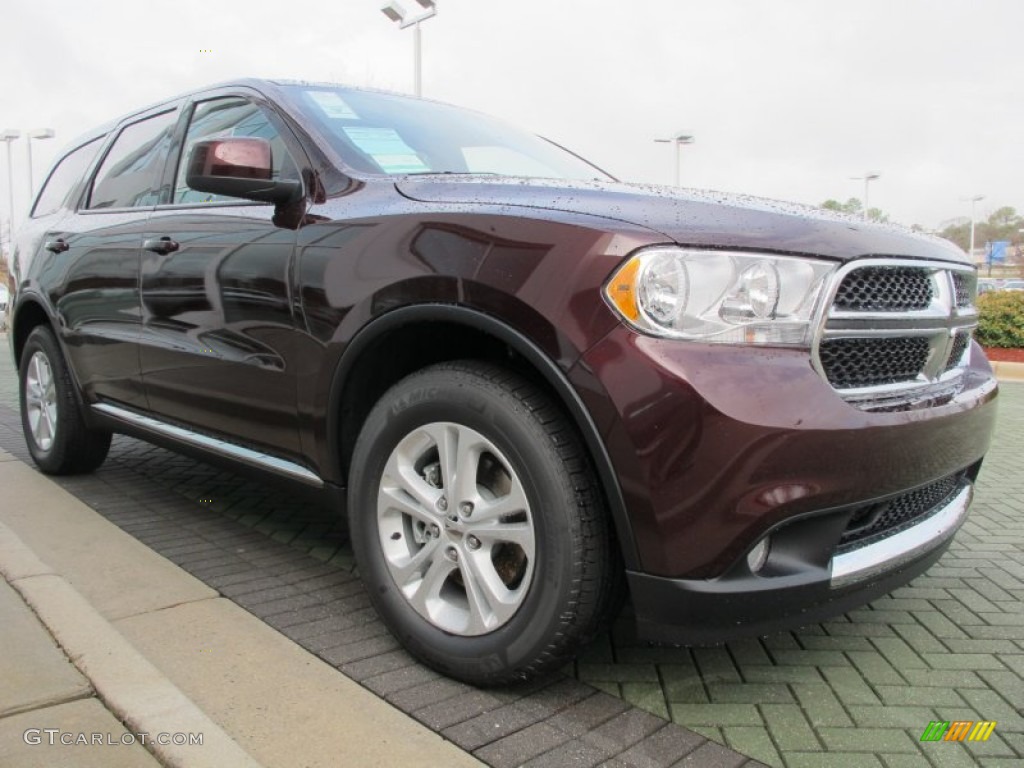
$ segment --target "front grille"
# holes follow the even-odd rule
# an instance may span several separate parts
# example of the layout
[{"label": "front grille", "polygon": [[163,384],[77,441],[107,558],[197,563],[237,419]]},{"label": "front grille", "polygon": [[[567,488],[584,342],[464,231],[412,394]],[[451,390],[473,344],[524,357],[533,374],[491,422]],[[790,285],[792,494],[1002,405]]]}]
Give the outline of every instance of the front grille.
[{"label": "front grille", "polygon": [[976,273],[954,272],[953,276],[955,292],[956,306],[962,308],[970,306],[976,291],[977,283]]},{"label": "front grille", "polygon": [[960,491],[966,481],[965,472],[961,471],[922,488],[906,493],[884,502],[866,505],[855,510],[840,540],[837,551],[841,553],[855,549],[896,533],[922,521],[945,506],[953,495]]},{"label": "front grille", "polygon": [[939,262],[878,258],[852,263],[839,272],[832,301],[818,335],[815,364],[824,378],[852,405],[863,410],[892,412],[936,407],[949,402],[962,390],[971,331],[977,325],[977,313],[973,305],[977,279],[975,270]]},{"label": "front grille", "polygon": [[970,331],[960,331],[955,336],[944,371],[948,371],[958,366],[962,359],[971,339],[971,335]]},{"label": "front grille", "polygon": [[819,354],[822,366],[829,381],[833,387],[844,389],[877,386],[915,380],[929,357],[930,345],[926,338],[883,338],[842,338],[826,340],[820,347]]},{"label": "front grille", "polygon": [[848,274],[841,283],[833,305],[841,311],[871,311],[894,312],[928,309],[934,295],[933,285],[927,271],[918,268],[902,267],[874,266],[856,270]]}]

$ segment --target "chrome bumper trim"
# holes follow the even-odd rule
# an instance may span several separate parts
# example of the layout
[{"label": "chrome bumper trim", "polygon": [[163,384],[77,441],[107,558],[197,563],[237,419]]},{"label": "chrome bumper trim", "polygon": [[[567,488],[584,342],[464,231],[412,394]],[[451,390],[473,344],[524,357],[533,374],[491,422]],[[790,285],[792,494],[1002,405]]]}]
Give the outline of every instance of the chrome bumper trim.
[{"label": "chrome bumper trim", "polygon": [[315,487],[323,487],[323,480],[311,471],[295,463],[180,427],[106,403],[92,404],[93,410],[121,421],[141,428],[234,460],[252,466],[267,470],[299,481]]},{"label": "chrome bumper trim", "polygon": [[943,509],[917,524],[873,544],[833,557],[832,562],[830,587],[837,588],[866,580],[913,560],[940,545],[952,537],[966,519],[973,494],[973,485],[966,485],[950,500]]}]

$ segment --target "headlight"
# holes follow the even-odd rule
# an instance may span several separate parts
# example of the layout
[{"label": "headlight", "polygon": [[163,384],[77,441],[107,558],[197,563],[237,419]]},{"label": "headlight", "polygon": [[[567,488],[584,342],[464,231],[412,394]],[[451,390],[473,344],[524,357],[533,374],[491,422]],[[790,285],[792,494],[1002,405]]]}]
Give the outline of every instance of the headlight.
[{"label": "headlight", "polygon": [[822,297],[828,275],[836,268],[833,263],[811,259],[727,251],[695,250],[671,247],[657,247],[640,251],[619,267],[605,286],[605,295],[614,309],[634,328],[652,335],[714,343],[810,346],[812,321]]}]

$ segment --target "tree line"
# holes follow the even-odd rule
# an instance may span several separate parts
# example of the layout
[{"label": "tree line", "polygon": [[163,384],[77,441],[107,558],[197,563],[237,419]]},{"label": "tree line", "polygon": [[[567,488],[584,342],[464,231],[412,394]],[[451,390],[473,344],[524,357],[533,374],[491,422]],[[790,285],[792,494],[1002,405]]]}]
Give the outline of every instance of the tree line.
[{"label": "tree line", "polygon": [[[991,214],[987,220],[975,222],[975,246],[983,246],[988,242],[1007,241],[1016,245],[1020,245],[1022,240],[1022,229],[1024,229],[1024,219],[1012,206],[1003,206]],[[968,250],[970,239],[970,221],[965,221],[958,224],[952,224],[937,234],[952,241],[964,249]]]},{"label": "tree line", "polygon": [[[1013,206],[1003,206],[996,210],[985,220],[975,222],[975,247],[984,246],[987,242],[1006,241],[1018,246],[1024,242],[1024,216],[1018,214]],[[966,251],[970,245],[970,220],[966,219],[958,223],[951,224],[935,234],[953,242]],[[860,216],[863,210],[863,205],[860,199],[851,196],[845,203],[831,198],[823,202],[820,208]],[[884,223],[889,221],[889,216],[878,208],[872,207],[867,210],[867,219]],[[924,227],[915,224],[911,228],[917,231],[926,231]]]},{"label": "tree line", "polygon": [[[851,197],[844,203],[834,199],[828,199],[819,206],[824,209],[859,216],[863,215],[863,204],[859,198]],[[867,210],[867,218],[873,221],[884,223],[889,221],[889,216],[876,207],[872,207]]]}]

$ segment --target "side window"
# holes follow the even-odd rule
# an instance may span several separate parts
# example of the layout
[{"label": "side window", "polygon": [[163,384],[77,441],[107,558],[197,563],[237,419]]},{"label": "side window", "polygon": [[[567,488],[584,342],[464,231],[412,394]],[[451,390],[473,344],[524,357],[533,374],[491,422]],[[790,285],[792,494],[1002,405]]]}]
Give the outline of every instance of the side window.
[{"label": "side window", "polygon": [[31,214],[32,217],[46,216],[59,210],[66,202],[72,190],[89,167],[102,143],[102,136],[78,148],[63,157],[53,169],[39,194]]},{"label": "side window", "polygon": [[129,125],[122,130],[104,159],[95,177],[90,195],[88,208],[93,209],[152,206],[158,202],[160,184],[178,114],[175,109]]},{"label": "side window", "polygon": [[187,185],[186,178],[188,164],[192,148],[197,141],[229,137],[244,137],[263,138],[270,142],[272,157],[272,179],[277,180],[299,180],[298,167],[289,154],[279,132],[269,120],[266,112],[257,105],[241,97],[227,97],[197,103],[192,114],[178,167],[172,202],[176,204],[187,204],[228,201],[238,201],[238,198],[193,190]]}]

